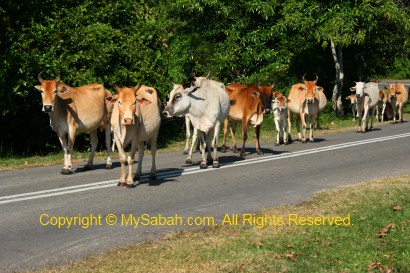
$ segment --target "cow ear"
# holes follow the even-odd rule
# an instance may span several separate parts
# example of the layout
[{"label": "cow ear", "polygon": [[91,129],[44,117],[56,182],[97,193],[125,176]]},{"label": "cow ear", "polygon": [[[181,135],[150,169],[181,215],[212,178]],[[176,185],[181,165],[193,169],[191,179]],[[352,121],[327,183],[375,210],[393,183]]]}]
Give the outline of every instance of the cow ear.
[{"label": "cow ear", "polygon": [[355,92],[356,90],[356,88],[354,87],[352,87],[351,86],[350,91]]},{"label": "cow ear", "polygon": [[43,91],[42,88],[42,86],[41,85],[38,85],[34,86],[37,90],[42,91]]},{"label": "cow ear", "polygon": [[317,86],[316,90],[322,92],[324,91],[323,87]]},{"label": "cow ear", "polygon": [[298,89],[298,91],[304,91],[306,89],[302,86],[301,85]]},{"label": "cow ear", "polygon": [[112,97],[108,97],[106,98],[106,102],[114,103],[118,100],[117,97],[113,96]]},{"label": "cow ear", "polygon": [[275,99],[276,98],[281,96],[282,94],[280,92],[276,91],[274,94]]},{"label": "cow ear", "polygon": [[144,98],[138,97],[137,96],[137,100],[136,98],[137,103],[142,104],[150,104],[150,102]]},{"label": "cow ear", "polygon": [[288,99],[287,98],[285,102],[288,103],[290,103],[292,101]]},{"label": "cow ear", "polygon": [[70,89],[68,86],[63,84],[64,85],[58,85],[57,88],[58,92],[62,93],[63,94],[69,91]]}]

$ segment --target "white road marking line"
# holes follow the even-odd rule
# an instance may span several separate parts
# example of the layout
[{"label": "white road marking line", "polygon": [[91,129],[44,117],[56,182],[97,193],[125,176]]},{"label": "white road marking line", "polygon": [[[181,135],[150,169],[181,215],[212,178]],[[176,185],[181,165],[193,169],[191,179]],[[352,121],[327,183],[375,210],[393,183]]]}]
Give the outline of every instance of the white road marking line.
[{"label": "white road marking line", "polygon": [[[219,169],[210,168],[204,169],[198,169],[198,167],[193,167],[181,170],[182,171],[171,171],[157,174],[157,178],[161,179],[174,177],[193,174],[209,171],[216,171],[216,170],[253,164],[282,159],[317,153],[352,147],[355,146],[396,139],[410,137],[410,132],[397,135],[368,139],[338,144],[323,147],[315,148],[292,152],[286,152],[281,154],[265,156],[221,165]],[[18,194],[0,197],[0,204],[4,204],[17,202],[62,195],[91,190],[112,187],[117,185],[118,180],[110,180],[106,181],[66,187]],[[142,181],[147,180],[147,175],[144,175]]]}]

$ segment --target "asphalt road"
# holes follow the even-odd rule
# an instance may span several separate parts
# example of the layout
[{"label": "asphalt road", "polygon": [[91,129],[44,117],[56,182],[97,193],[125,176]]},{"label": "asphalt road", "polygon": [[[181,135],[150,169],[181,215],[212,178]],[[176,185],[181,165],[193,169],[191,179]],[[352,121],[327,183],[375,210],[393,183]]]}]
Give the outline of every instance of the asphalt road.
[{"label": "asphalt road", "polygon": [[[409,174],[410,136],[410,122],[398,124],[375,125],[375,130],[364,134],[358,134],[353,131],[318,136],[315,142],[303,144],[298,142],[285,146],[274,147],[272,142],[262,144],[264,155],[256,156],[253,140],[248,141],[247,158],[243,159],[231,152],[220,154],[221,169],[199,170],[199,153],[194,154],[193,158],[196,163],[192,166],[185,165],[185,156],[180,153],[165,153],[157,155],[158,180],[150,182],[145,178],[134,190],[116,186],[120,171],[118,160],[114,160],[114,170],[105,170],[103,161],[99,163],[94,170],[84,172],[82,164],[76,166],[76,173],[68,176],[59,175],[62,166],[35,168],[0,173],[0,272],[11,272],[63,264],[67,261],[93,253],[101,253],[110,248],[143,241],[187,226],[177,224],[170,227],[149,225],[136,227],[125,223],[130,215],[137,217],[143,214],[150,217],[178,215],[185,220],[189,217],[210,216],[220,220],[225,214],[251,212],[280,204],[299,203],[312,197],[317,191],[360,182],[370,179]],[[76,217],[77,224],[56,226],[55,217]],[[150,169],[151,156],[145,156],[142,172],[147,173]],[[119,222],[112,225],[107,225],[107,216],[113,213]],[[94,218],[91,226],[84,228],[91,214]]]}]

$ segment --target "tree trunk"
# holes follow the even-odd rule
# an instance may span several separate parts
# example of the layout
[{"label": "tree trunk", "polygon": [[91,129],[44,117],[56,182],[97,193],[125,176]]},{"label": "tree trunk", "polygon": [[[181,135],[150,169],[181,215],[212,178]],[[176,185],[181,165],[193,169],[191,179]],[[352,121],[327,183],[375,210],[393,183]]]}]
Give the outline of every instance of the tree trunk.
[{"label": "tree trunk", "polygon": [[343,83],[344,79],[343,61],[342,50],[342,46],[335,45],[332,39],[331,40],[331,49],[335,67],[336,74],[332,96],[332,101],[333,105],[332,107],[334,112],[338,111],[342,115],[344,114],[341,96],[342,96]]}]

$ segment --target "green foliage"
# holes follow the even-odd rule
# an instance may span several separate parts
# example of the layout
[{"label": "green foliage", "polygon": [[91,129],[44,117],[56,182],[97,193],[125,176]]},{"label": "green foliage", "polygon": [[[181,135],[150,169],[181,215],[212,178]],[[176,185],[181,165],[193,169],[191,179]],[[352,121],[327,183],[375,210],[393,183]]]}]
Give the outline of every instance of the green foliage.
[{"label": "green foliage", "polygon": [[[349,82],[362,77],[366,79],[388,77],[408,78],[410,73],[409,63],[410,55],[410,21],[408,17],[409,6],[406,1],[384,0],[371,1],[275,0],[262,1],[190,0],[160,1],[145,0],[133,1],[124,0],[114,1],[68,0],[61,3],[54,0],[46,0],[40,5],[34,1],[15,1],[7,0],[0,4],[1,26],[0,33],[0,127],[9,129],[0,133],[0,148],[20,153],[47,152],[60,148],[57,139],[48,124],[48,116],[40,112],[40,97],[33,87],[37,82],[37,73],[44,71],[44,78],[53,78],[60,73],[63,81],[69,85],[76,86],[97,82],[104,84],[108,89],[114,83],[121,86],[133,86],[138,82],[153,86],[157,89],[162,99],[166,98],[171,86],[170,80],[188,85],[192,79],[191,74],[204,75],[211,73],[211,77],[227,83],[235,81],[247,84],[276,84],[276,88],[285,93],[305,73],[317,74],[329,100],[334,76],[334,67],[329,48],[330,39],[343,48],[346,79],[345,87],[349,88]],[[165,136],[172,139],[182,137],[182,133],[173,131],[182,125],[184,121],[176,120],[177,127],[168,122],[161,128],[161,146],[166,144]],[[83,146],[81,140],[76,146]]]}]

